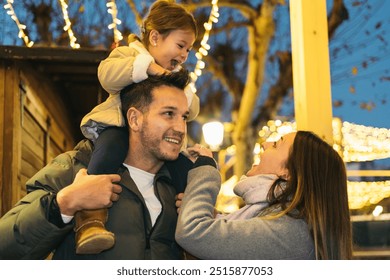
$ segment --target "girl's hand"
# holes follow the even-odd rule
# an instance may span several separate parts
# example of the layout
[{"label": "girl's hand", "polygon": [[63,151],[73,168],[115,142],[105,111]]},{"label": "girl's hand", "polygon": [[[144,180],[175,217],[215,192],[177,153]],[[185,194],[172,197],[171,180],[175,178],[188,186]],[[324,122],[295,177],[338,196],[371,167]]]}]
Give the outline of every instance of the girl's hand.
[{"label": "girl's hand", "polygon": [[192,147],[187,148],[187,152],[192,158],[196,160],[197,157],[202,156],[207,156],[213,158],[213,155],[211,150],[199,144],[196,144]]},{"label": "girl's hand", "polygon": [[148,75],[161,75],[170,73],[170,71],[153,62],[149,65],[147,72]]}]

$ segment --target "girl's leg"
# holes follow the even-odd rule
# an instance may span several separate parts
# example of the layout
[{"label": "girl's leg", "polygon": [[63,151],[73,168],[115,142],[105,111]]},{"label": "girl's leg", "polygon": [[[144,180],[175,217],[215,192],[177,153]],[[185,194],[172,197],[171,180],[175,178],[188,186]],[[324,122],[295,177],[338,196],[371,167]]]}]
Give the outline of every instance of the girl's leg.
[{"label": "girl's leg", "polygon": [[176,160],[172,161],[166,161],[166,164],[171,175],[172,179],[172,183],[175,188],[177,193],[183,193],[186,187],[187,183],[187,178],[189,170],[193,167],[193,162],[184,155],[181,152]]},{"label": "girl's leg", "polygon": [[88,167],[88,174],[115,174],[123,162],[126,156],[128,149],[128,127],[108,127],[101,133],[97,139],[94,144],[94,150],[91,157]]},{"label": "girl's leg", "polygon": [[[112,247],[115,242],[115,238],[114,234],[105,228],[105,224],[108,217],[108,211],[106,207],[102,209],[80,211],[75,214],[76,254],[97,254]],[[94,149],[88,167],[88,174],[112,174],[117,173],[126,156],[128,148],[128,132],[127,128],[117,127],[109,127],[103,131],[95,142]]]}]

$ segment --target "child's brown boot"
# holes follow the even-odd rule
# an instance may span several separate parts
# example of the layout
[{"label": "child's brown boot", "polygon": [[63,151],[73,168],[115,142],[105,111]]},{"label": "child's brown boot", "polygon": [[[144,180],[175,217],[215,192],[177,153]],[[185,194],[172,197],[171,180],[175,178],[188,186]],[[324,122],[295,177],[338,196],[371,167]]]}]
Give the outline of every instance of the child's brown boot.
[{"label": "child's brown boot", "polygon": [[97,254],[112,247],[115,242],[115,238],[113,233],[106,230],[105,225],[108,215],[108,209],[99,209],[97,210],[85,210],[76,212],[75,216],[76,248],[76,254]]}]

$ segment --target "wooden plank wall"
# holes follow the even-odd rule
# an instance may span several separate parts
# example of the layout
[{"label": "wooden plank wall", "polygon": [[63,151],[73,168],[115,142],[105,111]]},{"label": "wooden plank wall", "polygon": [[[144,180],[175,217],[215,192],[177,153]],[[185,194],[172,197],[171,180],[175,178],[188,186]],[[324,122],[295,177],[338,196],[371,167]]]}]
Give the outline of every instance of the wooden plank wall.
[{"label": "wooden plank wall", "polygon": [[23,114],[22,133],[22,139],[21,168],[20,172],[21,182],[21,187],[24,196],[26,193],[25,184],[27,180],[33,176],[37,171],[44,167],[45,163],[45,149],[46,133],[45,131],[27,109],[25,109]]},{"label": "wooden plank wall", "polygon": [[73,148],[74,144],[70,123],[65,107],[56,95],[54,85],[45,77],[41,76],[28,65],[21,63],[11,63],[1,63],[0,76],[0,110],[5,113],[0,115],[0,165],[3,170],[0,183],[1,202],[0,207],[0,216],[4,215],[26,192],[25,184],[27,180],[59,154]]}]

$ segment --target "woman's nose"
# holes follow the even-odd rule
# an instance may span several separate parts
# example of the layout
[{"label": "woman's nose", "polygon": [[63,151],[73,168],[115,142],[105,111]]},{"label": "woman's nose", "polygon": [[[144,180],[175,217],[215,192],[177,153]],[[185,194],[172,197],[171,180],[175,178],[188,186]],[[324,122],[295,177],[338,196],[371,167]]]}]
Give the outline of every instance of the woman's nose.
[{"label": "woman's nose", "polygon": [[271,144],[271,142],[263,142],[261,145],[261,147],[264,149],[262,150],[266,150]]}]

